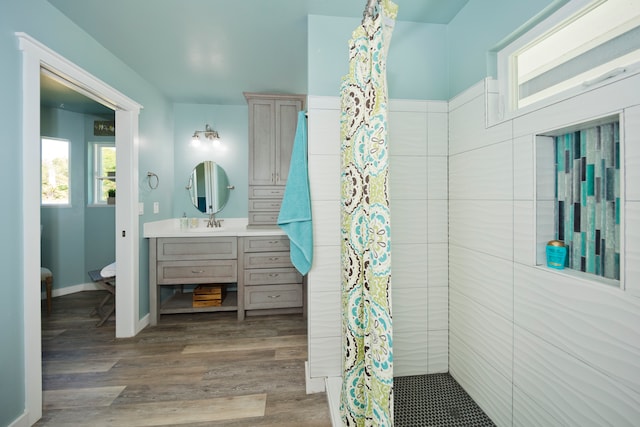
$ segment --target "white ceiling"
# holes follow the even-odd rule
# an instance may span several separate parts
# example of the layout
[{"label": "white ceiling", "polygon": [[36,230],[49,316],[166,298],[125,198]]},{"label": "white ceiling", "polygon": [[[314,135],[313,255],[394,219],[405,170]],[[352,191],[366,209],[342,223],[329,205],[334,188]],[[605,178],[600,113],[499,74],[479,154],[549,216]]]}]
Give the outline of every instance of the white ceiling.
[{"label": "white ceiling", "polygon": [[[307,93],[307,15],[319,15],[360,18],[367,0],[109,0],[47,0],[99,42],[162,92],[173,102],[220,104],[244,104],[243,91],[262,92]],[[468,0],[395,0],[399,7],[398,21],[446,24],[465,6]]]}]

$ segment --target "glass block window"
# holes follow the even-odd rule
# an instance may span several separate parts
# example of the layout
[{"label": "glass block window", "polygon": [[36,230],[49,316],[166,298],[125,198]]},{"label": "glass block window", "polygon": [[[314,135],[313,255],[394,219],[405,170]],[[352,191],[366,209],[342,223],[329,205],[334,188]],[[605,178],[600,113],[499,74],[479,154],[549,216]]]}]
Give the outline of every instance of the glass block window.
[{"label": "glass block window", "polygon": [[556,195],[555,199],[556,225],[556,238],[565,242],[567,249],[567,261],[566,267],[616,280],[620,278],[620,157],[619,122],[615,121],[563,134],[555,137],[554,144],[556,159]]}]

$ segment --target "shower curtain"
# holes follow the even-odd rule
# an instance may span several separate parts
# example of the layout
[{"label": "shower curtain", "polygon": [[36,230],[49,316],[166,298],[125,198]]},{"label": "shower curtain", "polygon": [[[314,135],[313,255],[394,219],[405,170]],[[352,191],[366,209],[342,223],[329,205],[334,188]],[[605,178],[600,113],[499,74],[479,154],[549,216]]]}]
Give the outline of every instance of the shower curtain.
[{"label": "shower curtain", "polygon": [[341,92],[341,212],[342,302],[342,339],[343,363],[341,401],[340,407],[343,424],[347,426],[393,426],[393,371],[391,293],[391,262],[387,130],[386,58],[398,7],[391,0],[379,0],[373,16],[365,16],[361,26],[354,30],[349,46],[349,74],[343,78]]}]

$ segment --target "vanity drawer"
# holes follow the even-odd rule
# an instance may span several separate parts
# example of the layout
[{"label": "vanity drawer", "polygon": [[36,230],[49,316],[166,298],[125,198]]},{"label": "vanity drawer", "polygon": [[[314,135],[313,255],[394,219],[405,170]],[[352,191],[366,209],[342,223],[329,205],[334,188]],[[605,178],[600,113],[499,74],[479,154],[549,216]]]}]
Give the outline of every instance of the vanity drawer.
[{"label": "vanity drawer", "polygon": [[290,258],[290,252],[256,252],[252,253],[244,253],[244,269],[261,268],[274,268],[283,267],[288,268],[293,267]]},{"label": "vanity drawer", "polygon": [[157,282],[160,284],[189,284],[212,283],[233,283],[237,282],[237,260],[232,260],[187,261],[163,261],[157,263]]},{"label": "vanity drawer", "polygon": [[234,235],[229,237],[198,237],[176,238],[157,238],[157,257],[158,261],[195,260],[218,259],[237,259],[237,239]]},{"label": "vanity drawer", "polygon": [[260,252],[283,251],[289,251],[290,247],[290,243],[289,238],[283,235],[281,236],[253,236],[244,238],[244,252]]},{"label": "vanity drawer", "polygon": [[251,226],[264,226],[277,227],[277,219],[279,215],[279,211],[267,212],[268,211],[262,212],[250,211],[248,215],[248,221]]},{"label": "vanity drawer", "polygon": [[298,284],[302,283],[302,275],[294,268],[271,268],[269,269],[248,269],[244,271],[244,281],[245,285],[263,285],[286,284]]},{"label": "vanity drawer", "polygon": [[284,195],[284,186],[250,186],[249,191],[249,199],[282,199]]},{"label": "vanity drawer", "polygon": [[245,309],[266,309],[281,308],[302,307],[303,303],[303,292],[302,285],[298,284],[290,284],[288,285],[247,286],[245,289]]},{"label": "vanity drawer", "polygon": [[281,207],[281,203],[282,203],[281,199],[249,199],[249,211],[262,211],[260,212],[268,211],[272,212],[276,211],[279,212]]}]

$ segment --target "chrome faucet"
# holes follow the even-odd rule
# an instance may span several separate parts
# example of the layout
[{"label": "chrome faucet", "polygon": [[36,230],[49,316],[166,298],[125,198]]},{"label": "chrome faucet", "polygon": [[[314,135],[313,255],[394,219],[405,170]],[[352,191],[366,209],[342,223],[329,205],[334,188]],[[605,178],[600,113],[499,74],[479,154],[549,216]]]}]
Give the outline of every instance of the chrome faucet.
[{"label": "chrome faucet", "polygon": [[207,228],[216,228],[221,227],[221,221],[223,220],[216,220],[215,217],[215,212],[211,211],[209,215],[209,218],[206,225]]}]

